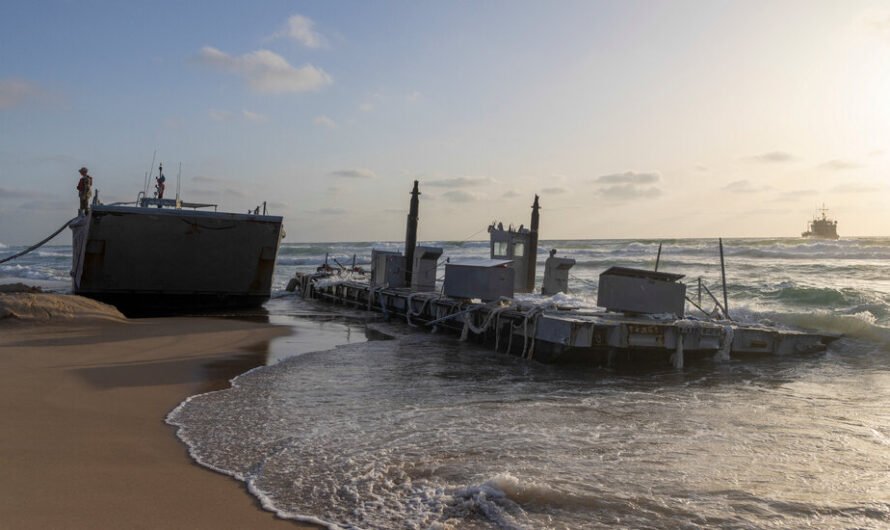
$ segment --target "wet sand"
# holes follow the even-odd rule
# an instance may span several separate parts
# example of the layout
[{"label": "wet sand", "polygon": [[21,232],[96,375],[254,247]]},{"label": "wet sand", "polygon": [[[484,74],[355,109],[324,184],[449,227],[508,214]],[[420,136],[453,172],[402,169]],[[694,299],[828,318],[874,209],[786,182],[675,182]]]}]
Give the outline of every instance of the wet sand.
[{"label": "wet sand", "polygon": [[0,321],[0,401],[3,405],[0,427],[0,526],[19,529],[42,528],[316,528],[276,518],[271,512],[264,511],[242,483],[195,464],[164,419],[167,413],[188,396],[227,387],[231,378],[265,362],[269,340],[290,333],[289,328],[229,319],[166,318],[123,321],[28,322]]}]

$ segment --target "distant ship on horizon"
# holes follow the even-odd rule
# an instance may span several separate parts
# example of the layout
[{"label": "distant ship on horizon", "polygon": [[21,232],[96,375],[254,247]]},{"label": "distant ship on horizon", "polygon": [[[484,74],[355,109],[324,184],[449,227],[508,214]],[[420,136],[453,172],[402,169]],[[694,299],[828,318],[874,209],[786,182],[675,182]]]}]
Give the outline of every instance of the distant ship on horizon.
[{"label": "distant ship on horizon", "polygon": [[827,209],[824,204],[820,210],[822,217],[815,217],[809,222],[807,231],[802,233],[802,238],[836,240],[840,238],[837,232],[837,221],[827,217]]}]

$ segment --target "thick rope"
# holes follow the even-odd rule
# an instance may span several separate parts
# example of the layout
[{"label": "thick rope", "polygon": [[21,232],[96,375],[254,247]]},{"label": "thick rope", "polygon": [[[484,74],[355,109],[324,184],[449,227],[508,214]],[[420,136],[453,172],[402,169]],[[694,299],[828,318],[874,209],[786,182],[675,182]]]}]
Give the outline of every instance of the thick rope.
[{"label": "thick rope", "polygon": [[39,248],[54,238],[72,223],[80,217],[75,217],[64,224],[51,235],[41,241],[14,255],[1,259],[0,260],[0,264],[4,263],[25,255]]},{"label": "thick rope", "polygon": [[[413,327],[417,327],[411,320],[412,317],[420,316],[426,309],[433,300],[439,300],[440,294],[423,292],[421,293],[413,293],[408,296],[407,299],[406,321],[409,326]],[[413,309],[413,300],[420,295],[426,295],[419,310],[415,312]]]},{"label": "thick rope", "polygon": [[734,328],[728,324],[723,327],[723,340],[720,348],[714,357],[714,360],[721,361],[729,361],[731,354],[732,344],[734,337]]},{"label": "thick rope", "polygon": [[677,341],[675,351],[671,356],[670,359],[675,369],[682,369],[684,366],[684,335],[681,330],[678,330],[677,337]]}]

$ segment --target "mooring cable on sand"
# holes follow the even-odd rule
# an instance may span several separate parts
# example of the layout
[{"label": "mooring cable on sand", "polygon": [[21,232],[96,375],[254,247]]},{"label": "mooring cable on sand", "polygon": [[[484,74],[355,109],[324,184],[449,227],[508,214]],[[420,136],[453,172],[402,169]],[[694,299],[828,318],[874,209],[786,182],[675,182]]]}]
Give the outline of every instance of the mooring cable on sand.
[{"label": "mooring cable on sand", "polygon": [[51,235],[39,242],[18,253],[0,260],[0,264],[4,263],[25,255],[39,248],[54,238],[72,223],[81,217],[79,216],[68,221],[64,224]]}]

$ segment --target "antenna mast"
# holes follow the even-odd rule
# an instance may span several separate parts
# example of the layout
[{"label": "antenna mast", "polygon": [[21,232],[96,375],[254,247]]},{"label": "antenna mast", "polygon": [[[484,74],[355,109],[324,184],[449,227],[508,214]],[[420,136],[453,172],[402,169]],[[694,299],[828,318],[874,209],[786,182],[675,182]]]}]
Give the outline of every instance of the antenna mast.
[{"label": "antenna mast", "polygon": [[146,174],[145,183],[144,181],[143,197],[146,197],[148,192],[150,181],[151,176],[153,173],[153,169],[156,158],[157,150],[155,150],[153,154],[152,162],[151,162],[149,170]]}]

